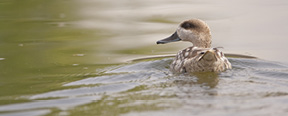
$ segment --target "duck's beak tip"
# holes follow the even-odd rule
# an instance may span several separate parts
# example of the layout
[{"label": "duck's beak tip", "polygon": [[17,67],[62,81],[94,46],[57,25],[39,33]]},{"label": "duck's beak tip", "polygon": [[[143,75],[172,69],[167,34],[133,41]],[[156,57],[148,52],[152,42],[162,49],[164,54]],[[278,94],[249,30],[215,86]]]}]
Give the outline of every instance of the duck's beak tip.
[{"label": "duck's beak tip", "polygon": [[157,44],[163,44],[168,43],[160,40],[155,43]]},{"label": "duck's beak tip", "polygon": [[180,41],[181,40],[178,35],[176,31],[175,34],[174,32],[171,36],[161,40],[157,41],[156,44],[165,44],[171,42]]}]

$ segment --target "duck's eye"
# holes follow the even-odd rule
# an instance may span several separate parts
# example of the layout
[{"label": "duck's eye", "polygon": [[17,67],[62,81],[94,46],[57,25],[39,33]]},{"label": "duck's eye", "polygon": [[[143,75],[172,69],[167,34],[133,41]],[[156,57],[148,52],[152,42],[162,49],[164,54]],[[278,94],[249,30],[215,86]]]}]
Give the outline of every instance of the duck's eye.
[{"label": "duck's eye", "polygon": [[200,52],[200,54],[205,54],[205,52]]}]

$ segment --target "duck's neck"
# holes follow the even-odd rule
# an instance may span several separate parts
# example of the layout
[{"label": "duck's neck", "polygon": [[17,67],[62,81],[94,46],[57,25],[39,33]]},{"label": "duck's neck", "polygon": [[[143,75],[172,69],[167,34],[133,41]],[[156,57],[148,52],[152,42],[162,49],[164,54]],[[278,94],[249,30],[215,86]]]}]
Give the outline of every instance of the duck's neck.
[{"label": "duck's neck", "polygon": [[194,44],[192,45],[200,48],[210,48],[211,46],[212,41],[211,40],[211,35],[209,32],[208,36],[206,33],[206,35],[204,34],[200,34],[200,36],[198,37],[199,38],[193,41],[190,41]]}]

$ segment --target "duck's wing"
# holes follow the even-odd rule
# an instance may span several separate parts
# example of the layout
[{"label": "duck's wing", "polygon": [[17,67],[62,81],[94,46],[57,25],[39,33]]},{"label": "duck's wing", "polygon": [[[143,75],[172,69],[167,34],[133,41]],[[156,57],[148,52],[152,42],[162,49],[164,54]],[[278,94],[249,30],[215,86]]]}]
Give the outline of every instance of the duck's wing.
[{"label": "duck's wing", "polygon": [[192,46],[193,47],[189,47],[178,52],[175,58],[172,63],[171,62],[170,69],[174,72],[179,73],[186,72],[186,70],[184,66],[185,62],[188,60],[194,59],[195,55],[196,57],[198,53],[199,55],[199,52],[207,50],[206,48],[200,48]]},{"label": "duck's wing", "polygon": [[213,48],[217,54],[218,59],[220,59],[225,68],[225,71],[227,69],[231,69],[232,67],[231,63],[229,61],[225,56],[224,53],[217,48]]}]

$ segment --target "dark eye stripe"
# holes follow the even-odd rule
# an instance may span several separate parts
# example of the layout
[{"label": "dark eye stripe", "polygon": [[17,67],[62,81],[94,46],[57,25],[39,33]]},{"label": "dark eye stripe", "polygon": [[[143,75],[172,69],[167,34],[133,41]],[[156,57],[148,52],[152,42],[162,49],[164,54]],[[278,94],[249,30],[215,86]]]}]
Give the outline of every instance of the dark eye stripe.
[{"label": "dark eye stripe", "polygon": [[194,24],[190,22],[186,22],[188,21],[184,22],[181,24],[181,27],[187,29],[195,28],[198,27]]}]

